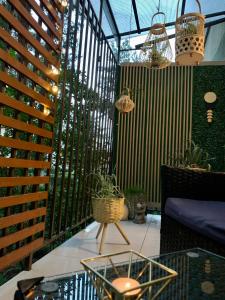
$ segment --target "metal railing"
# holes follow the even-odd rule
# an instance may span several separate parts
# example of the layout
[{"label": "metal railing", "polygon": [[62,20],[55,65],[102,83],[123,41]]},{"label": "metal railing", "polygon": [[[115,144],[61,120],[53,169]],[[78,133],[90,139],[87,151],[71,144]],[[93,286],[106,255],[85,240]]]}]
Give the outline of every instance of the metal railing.
[{"label": "metal railing", "polygon": [[53,238],[66,230],[79,226],[91,218],[91,207],[89,189],[91,183],[88,174],[96,169],[100,169],[104,172],[109,172],[112,153],[112,131],[114,110],[113,106],[115,87],[115,77],[117,65],[116,59],[105,37],[97,17],[89,0],[76,1],[75,6],[71,3],[64,17],[64,31],[62,60],[61,93],[58,105],[55,134],[55,155],[52,160],[52,173],[50,199],[49,206],[50,216],[48,229],[49,237]]}]

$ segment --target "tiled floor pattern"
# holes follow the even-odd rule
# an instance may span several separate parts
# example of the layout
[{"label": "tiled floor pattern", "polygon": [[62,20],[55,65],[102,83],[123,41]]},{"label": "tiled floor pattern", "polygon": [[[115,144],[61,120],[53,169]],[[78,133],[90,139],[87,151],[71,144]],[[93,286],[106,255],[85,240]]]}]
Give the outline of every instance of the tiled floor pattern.
[{"label": "tiled floor pattern", "polygon": [[[94,222],[85,229],[80,232],[55,249],[51,252],[35,263],[33,265],[31,271],[23,271],[8,282],[0,287],[0,300],[13,300],[14,292],[16,288],[16,282],[22,279],[40,276],[49,276],[71,272],[83,269],[79,261],[83,258],[92,257],[98,255],[99,242],[95,238],[98,228],[98,223]],[[125,250],[132,249],[142,253],[143,255],[152,256],[159,254],[160,232],[160,216],[154,215],[148,215],[146,219],[146,224],[135,224],[131,221],[122,221],[121,224],[129,239],[131,244],[127,245],[119,233],[116,227],[111,223],[108,227],[104,245],[103,254],[108,253],[117,252]]]}]

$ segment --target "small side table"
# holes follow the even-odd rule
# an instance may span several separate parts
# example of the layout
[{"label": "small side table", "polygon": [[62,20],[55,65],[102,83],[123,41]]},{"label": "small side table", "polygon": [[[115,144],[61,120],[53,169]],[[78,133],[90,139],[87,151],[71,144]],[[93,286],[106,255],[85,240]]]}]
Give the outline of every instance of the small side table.
[{"label": "small side table", "polygon": [[[102,231],[101,242],[100,240],[99,254],[102,254],[102,251],[105,238],[106,231],[108,224],[109,223],[100,223],[100,224],[96,237],[97,240]],[[117,223],[113,223],[116,227],[128,245],[130,244],[130,243],[127,237],[120,224],[119,223],[118,221]]]}]

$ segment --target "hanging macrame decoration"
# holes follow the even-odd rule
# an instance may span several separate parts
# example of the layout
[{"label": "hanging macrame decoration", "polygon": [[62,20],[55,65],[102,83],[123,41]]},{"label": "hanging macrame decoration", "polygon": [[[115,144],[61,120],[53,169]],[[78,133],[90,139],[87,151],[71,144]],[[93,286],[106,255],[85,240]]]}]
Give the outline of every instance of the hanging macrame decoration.
[{"label": "hanging macrame decoration", "polygon": [[176,31],[176,40],[175,44],[176,52],[176,63],[179,65],[198,65],[202,60],[204,56],[204,31],[205,17],[201,13],[201,6],[199,0],[194,0],[198,3],[199,13],[191,13],[185,14],[179,17],[178,18],[178,13],[180,0],[178,2],[177,8]]},{"label": "hanging macrame decoration", "polygon": [[135,106],[134,102],[131,100],[130,95],[130,89],[125,87],[124,89],[123,87],[122,93],[120,97],[116,102],[115,105],[118,110],[123,113],[127,113],[133,110]]},{"label": "hanging macrame decoration", "polygon": [[[150,29],[146,40],[142,48],[141,47],[142,53],[142,60],[145,66],[149,68],[153,68],[160,69],[165,68],[171,64],[172,56],[172,50],[170,44],[169,39],[167,35],[165,24],[165,14],[162,12],[157,12],[157,13],[153,15],[151,25],[151,29]],[[159,16],[163,16],[163,20],[164,19],[162,23],[153,23],[155,17],[161,15]]]}]

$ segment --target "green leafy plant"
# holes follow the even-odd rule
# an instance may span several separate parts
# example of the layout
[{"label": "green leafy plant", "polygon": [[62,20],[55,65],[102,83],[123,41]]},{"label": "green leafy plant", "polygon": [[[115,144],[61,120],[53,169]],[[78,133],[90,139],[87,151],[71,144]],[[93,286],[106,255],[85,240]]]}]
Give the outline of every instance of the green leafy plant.
[{"label": "green leafy plant", "polygon": [[102,174],[99,172],[95,172],[97,173],[91,173],[92,179],[93,177],[91,192],[92,197],[97,198],[123,198],[124,194],[120,191],[119,185],[117,183],[117,179],[115,174],[109,175]]},{"label": "green leafy plant", "polygon": [[197,34],[197,28],[194,24],[190,23],[185,23],[185,25],[181,32],[181,34],[182,36],[191,35]]},{"label": "green leafy plant", "polygon": [[160,50],[157,50],[156,46],[153,46],[151,52],[151,56],[152,66],[159,67],[162,65],[167,64],[168,62],[167,58],[163,55],[164,51],[164,49]]},{"label": "green leafy plant", "polygon": [[187,23],[185,28],[186,34],[197,34],[197,27],[193,24],[191,23]]},{"label": "green leafy plant", "polygon": [[209,171],[211,170],[211,166],[210,161],[214,160],[216,158],[210,158],[208,152],[205,151],[198,145],[193,141],[192,140],[189,144],[187,149],[185,150],[184,155],[180,155],[175,161],[177,162],[179,167],[192,168],[200,168],[205,169]]}]

